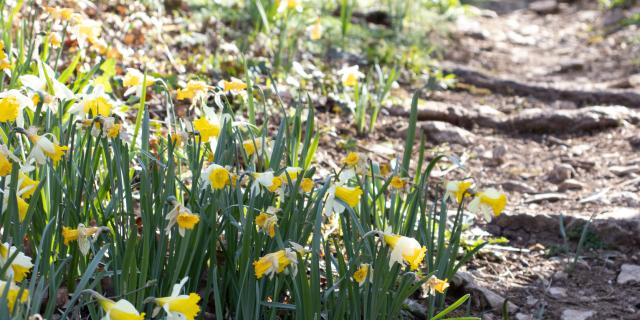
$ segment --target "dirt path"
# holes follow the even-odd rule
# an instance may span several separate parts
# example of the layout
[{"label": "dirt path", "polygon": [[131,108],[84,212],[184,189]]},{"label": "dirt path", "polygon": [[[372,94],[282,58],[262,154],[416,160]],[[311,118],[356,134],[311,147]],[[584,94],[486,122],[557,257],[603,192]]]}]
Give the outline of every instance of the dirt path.
[{"label": "dirt path", "polygon": [[[639,30],[633,26],[616,29],[610,27],[614,14],[600,11],[594,1],[557,3],[555,8],[539,8],[537,13],[528,1],[490,1],[474,16],[466,16],[459,21],[444,56],[444,69],[470,71],[473,75],[457,74],[460,82],[456,90],[430,93],[422,103],[421,124],[433,145],[448,141],[451,150],[460,154],[467,152],[469,173],[484,185],[494,185],[511,193],[505,215],[487,227],[493,234],[506,236],[516,252],[500,251],[483,256],[467,269],[479,285],[511,300],[518,307],[513,309],[516,319],[640,319],[640,283],[618,283],[623,264],[640,265],[640,128],[637,98],[640,91],[634,75],[640,73]],[[382,120],[381,130],[387,135],[402,137],[403,125],[395,116]],[[590,218],[594,218],[585,235],[584,248],[577,264],[568,270],[585,223]],[[580,95],[564,95],[564,92],[604,93],[613,99],[582,99]],[[497,313],[486,299],[477,303],[486,312],[485,319],[497,319]],[[567,230],[567,247],[559,231],[561,215]],[[367,148],[386,149],[382,135],[378,143]],[[478,74],[494,82],[493,86],[477,80]],[[399,110],[391,110],[393,114],[400,115]]]}]

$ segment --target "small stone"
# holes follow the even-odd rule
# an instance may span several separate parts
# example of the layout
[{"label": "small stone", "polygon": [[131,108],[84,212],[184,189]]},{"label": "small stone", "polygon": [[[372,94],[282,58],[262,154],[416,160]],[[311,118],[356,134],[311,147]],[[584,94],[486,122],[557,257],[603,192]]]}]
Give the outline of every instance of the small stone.
[{"label": "small stone", "polygon": [[565,288],[557,287],[550,287],[548,290],[549,295],[554,298],[558,299],[559,298],[563,298],[567,296],[567,292]]},{"label": "small stone", "polygon": [[633,282],[640,283],[640,265],[626,264],[621,265],[621,270],[617,278],[617,284],[625,284],[629,282]]},{"label": "small stone", "polygon": [[564,192],[570,190],[580,190],[584,189],[584,184],[574,179],[567,179],[558,185],[558,191],[560,192]]},{"label": "small stone", "polygon": [[521,313],[517,313],[515,316],[515,319],[518,320],[533,320],[533,316],[528,314]]},{"label": "small stone", "polygon": [[612,203],[628,207],[640,207],[640,196],[636,193],[628,191],[620,191],[610,195],[608,200]]},{"label": "small stone", "polygon": [[573,173],[574,173],[574,169],[571,165],[564,163],[560,163],[555,165],[552,171],[547,176],[548,180],[554,183],[560,183],[566,180],[571,178]]},{"label": "small stone", "polygon": [[501,185],[504,190],[513,192],[526,193],[532,194],[537,192],[538,191],[534,188],[523,182],[515,180],[510,180],[503,182]]},{"label": "small stone", "polygon": [[527,296],[526,300],[526,304],[529,306],[532,306],[537,304],[539,300],[531,296]]},{"label": "small stone", "polygon": [[561,319],[562,320],[586,320],[590,318],[594,315],[595,315],[595,312],[591,310],[580,310],[570,309],[566,309],[562,312]]},{"label": "small stone", "polygon": [[557,281],[564,280],[566,280],[568,278],[568,274],[566,272],[562,271],[558,271],[553,274],[552,278]]},{"label": "small stone", "polygon": [[628,139],[629,143],[632,147],[636,149],[640,149],[640,136],[634,136]]},{"label": "small stone", "polygon": [[554,0],[542,0],[538,1],[535,1],[529,4],[529,9],[539,14],[548,14],[557,12],[559,8],[557,2]]},{"label": "small stone", "polygon": [[427,139],[437,143],[450,143],[464,145],[469,145],[474,139],[474,134],[464,129],[442,121],[427,121],[422,123],[421,127],[427,135]]}]

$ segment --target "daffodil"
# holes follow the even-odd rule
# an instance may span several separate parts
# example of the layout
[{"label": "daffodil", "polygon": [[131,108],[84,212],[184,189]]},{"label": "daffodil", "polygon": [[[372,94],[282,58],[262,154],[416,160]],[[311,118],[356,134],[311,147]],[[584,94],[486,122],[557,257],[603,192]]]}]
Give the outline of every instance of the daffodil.
[{"label": "daffodil", "polygon": [[335,212],[338,213],[342,213],[345,209],[344,205],[340,201],[336,201],[337,198],[348,205],[348,206],[353,208],[357,206],[363,193],[360,187],[346,187],[342,185],[338,184],[330,187],[328,191],[328,196],[325,202],[325,214],[329,216]]},{"label": "daffodil", "polygon": [[355,65],[353,66],[345,67],[338,71],[338,75],[340,75],[342,84],[347,87],[353,87],[357,85],[359,81],[359,79],[364,78],[365,75],[359,71],[359,65]]},{"label": "daffodil", "polygon": [[361,160],[360,154],[359,154],[355,152],[349,152],[345,158],[341,161],[347,166],[351,166],[352,167],[358,165],[360,162],[360,158]]},{"label": "daffodil", "polygon": [[317,18],[315,22],[310,26],[308,27],[308,31],[310,40],[314,41],[319,40],[322,36],[322,26],[320,22],[320,18]]},{"label": "daffodil", "polygon": [[271,278],[277,273],[287,273],[290,271],[286,267],[290,267],[293,276],[297,275],[297,265],[298,261],[296,252],[290,248],[286,248],[266,255],[253,263],[255,274],[257,279],[261,279],[265,274]]},{"label": "daffodil", "polygon": [[361,286],[362,286],[368,278],[371,283],[373,280],[373,270],[370,265],[371,264],[361,264],[358,269],[354,274],[353,277],[354,281],[355,281]]},{"label": "daffodil", "polygon": [[394,234],[386,231],[383,235],[385,243],[392,249],[390,256],[389,266],[390,268],[396,263],[397,263],[403,266],[408,265],[412,271],[417,270],[425,257],[426,253],[426,247],[421,247],[420,243],[416,239]]},{"label": "daffodil", "polygon": [[247,84],[242,81],[238,79],[232,78],[231,81],[223,80],[220,81],[219,86],[223,91],[225,93],[238,94],[243,92],[247,88]]},{"label": "daffodil", "polygon": [[19,91],[14,89],[3,92],[0,93],[0,122],[16,122],[16,126],[20,127],[24,127],[24,122],[23,109],[28,108],[34,110],[34,106],[33,101]]},{"label": "daffodil", "polygon": [[107,117],[111,115],[112,111],[117,104],[106,94],[102,85],[96,85],[90,93],[86,93],[79,95],[79,100],[68,111],[81,117],[88,115]]},{"label": "daffodil", "polygon": [[205,100],[207,95],[208,91],[214,87],[211,86],[202,81],[194,81],[192,80],[187,83],[185,88],[177,90],[177,100],[189,99],[193,101],[198,101]]},{"label": "daffodil", "polygon": [[300,184],[300,188],[301,188],[303,192],[308,193],[312,191],[314,186],[314,183],[312,179],[308,178],[303,178]]},{"label": "daffodil", "polygon": [[282,13],[286,12],[290,10],[294,10],[298,12],[302,12],[303,7],[302,6],[301,0],[277,0],[277,7],[278,7],[277,11],[278,13]]},{"label": "daffodil", "polygon": [[105,314],[102,320],[144,320],[145,313],[139,313],[133,304],[125,299],[121,299],[116,302],[101,295],[96,292],[91,290],[86,290],[89,292],[97,299]]},{"label": "daffodil", "polygon": [[65,85],[56,79],[54,70],[47,64],[37,60],[38,71],[38,75],[23,75],[19,78],[22,85],[33,92],[32,100],[34,107],[39,102],[40,96],[44,97],[43,107],[53,112],[57,112],[57,101],[69,101],[75,99],[75,94]]},{"label": "daffodil", "polygon": [[57,7],[45,7],[46,12],[50,14],[52,18],[60,20],[68,21],[72,19],[73,13],[74,15],[73,9],[69,8]]},{"label": "daffodil", "polygon": [[200,221],[199,215],[192,213],[190,209],[187,208],[183,205],[174,200],[172,203],[175,207],[166,215],[166,220],[168,220],[168,223],[165,229],[166,234],[170,234],[172,227],[176,224],[178,224],[179,233],[183,238],[186,230],[190,230],[194,229],[196,224]]},{"label": "daffodil", "polygon": [[273,239],[275,236],[275,228],[277,225],[278,219],[276,213],[279,210],[273,207],[269,207],[266,212],[260,213],[255,219],[256,226],[263,232]]},{"label": "daffodil", "polygon": [[447,279],[442,280],[437,278],[437,277],[433,275],[426,281],[425,285],[428,289],[430,295],[435,295],[437,291],[437,293],[443,294],[445,291],[449,286]]},{"label": "daffodil", "polygon": [[91,237],[98,236],[102,230],[109,230],[105,227],[86,227],[81,223],[74,229],[66,227],[63,227],[62,232],[63,240],[65,245],[68,246],[73,241],[77,241],[80,252],[85,256],[86,256],[90,249],[91,241],[90,242]]},{"label": "daffodil", "polygon": [[189,278],[185,276],[180,283],[174,285],[170,296],[166,297],[156,298],[154,299],[155,303],[167,313],[167,320],[194,320],[200,311],[200,308],[198,304],[201,298],[197,293],[190,293],[189,295],[181,294],[181,290]]},{"label": "daffodil", "polygon": [[[142,93],[143,85],[143,79],[145,79],[145,75],[137,69],[128,68],[126,73],[123,79],[123,86],[127,88],[124,94],[125,97],[135,93],[136,96],[140,97]],[[146,79],[144,86],[147,87],[152,85],[158,80],[152,76],[147,74]]]},{"label": "daffodil", "polygon": [[18,176],[18,195],[24,199],[28,199],[32,196],[36,189],[38,185],[38,182],[32,179],[27,175],[23,172],[20,172]]},{"label": "daffodil", "polygon": [[19,159],[13,155],[6,145],[0,145],[0,176],[2,177],[10,175],[13,167],[13,163],[19,163]]},{"label": "daffodil", "polygon": [[79,15],[73,15],[72,18],[73,23],[68,29],[71,35],[71,39],[75,39],[80,47],[87,47],[91,43],[97,42],[99,38],[102,31],[102,24],[98,21],[86,18]]},{"label": "daffodil", "polygon": [[500,215],[506,206],[507,202],[507,198],[506,195],[493,188],[490,188],[483,191],[477,192],[474,199],[470,202],[468,207],[471,212],[483,215],[486,221],[491,221],[491,217],[496,217]]},{"label": "daffodil", "polygon": [[66,146],[61,146],[56,143],[51,141],[47,136],[51,136],[55,142],[55,137],[50,134],[46,134],[41,136],[37,134],[37,128],[33,127],[26,131],[25,132],[29,139],[33,143],[29,158],[35,159],[36,163],[41,164],[45,164],[48,157],[53,161],[54,165],[61,159],[65,152],[69,148]]},{"label": "daffodil", "polygon": [[454,199],[459,203],[461,203],[465,194],[470,189],[473,184],[473,181],[449,181],[445,183],[446,194],[445,197],[449,198],[449,197]]},{"label": "daffodil", "polygon": [[0,296],[1,298],[8,285],[9,287],[6,298],[7,304],[8,309],[10,313],[13,313],[16,303],[26,303],[28,298],[29,293],[29,289],[22,289],[14,283],[10,283],[6,281],[0,280]]},{"label": "daffodil", "polygon": [[216,123],[210,121],[204,117],[202,117],[195,120],[193,124],[194,129],[198,131],[201,137],[203,142],[207,142],[212,138],[218,137],[220,133],[220,125]]},{"label": "daffodil", "polygon": [[[33,267],[33,263],[31,261],[31,257],[26,256],[23,252],[17,252],[16,257],[9,263],[11,263],[10,267],[6,268],[5,278],[12,277],[13,281],[17,282],[21,282],[23,280]],[[0,244],[0,269],[5,266],[9,258],[15,254],[18,250],[15,246],[11,246],[7,243],[3,243],[5,244]]]},{"label": "daffodil", "polygon": [[408,185],[408,182],[406,178],[403,178],[399,176],[393,176],[390,182],[390,185],[392,189],[399,190],[405,189]]},{"label": "daffodil", "polygon": [[285,181],[291,180],[292,182],[296,181],[298,176],[302,171],[303,169],[299,167],[287,167],[281,175],[282,180]]},{"label": "daffodil", "polygon": [[219,190],[225,188],[230,182],[230,175],[229,171],[225,168],[219,165],[215,164],[211,164],[205,171],[204,176],[208,185],[215,190]]},{"label": "daffodil", "polygon": [[252,172],[253,182],[251,186],[251,192],[256,194],[260,192],[261,187],[268,188],[266,189],[271,188],[274,182],[275,175],[274,174],[272,170],[264,172],[258,173],[259,172],[253,173]]},{"label": "daffodil", "polygon": [[386,177],[387,176],[391,173],[391,165],[387,162],[380,164],[380,174],[382,177]]}]

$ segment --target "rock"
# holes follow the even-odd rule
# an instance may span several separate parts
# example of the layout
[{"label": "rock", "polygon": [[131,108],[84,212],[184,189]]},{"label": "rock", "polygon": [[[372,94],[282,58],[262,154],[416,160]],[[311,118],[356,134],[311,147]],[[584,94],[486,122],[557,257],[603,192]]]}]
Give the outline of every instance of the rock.
[{"label": "rock", "polygon": [[640,149],[640,136],[634,136],[628,139],[629,143],[632,147],[636,149]]},{"label": "rock", "polygon": [[[495,312],[502,312],[503,304],[505,303],[506,299],[498,294],[486,288],[477,285],[471,273],[465,272],[457,272],[454,276],[451,282],[454,287],[460,287],[467,292],[475,292],[480,294],[475,298],[481,301],[475,300],[479,305],[483,306],[489,305]],[[509,301],[507,303],[507,309],[509,313],[515,313],[519,308],[518,306]]]},{"label": "rock", "polygon": [[567,179],[558,185],[558,191],[560,192],[564,192],[570,190],[580,190],[584,189],[584,184],[574,179]]},{"label": "rock", "polygon": [[532,320],[534,319],[532,315],[522,313],[518,313],[515,315],[515,319],[518,320]]},{"label": "rock", "polygon": [[561,193],[546,193],[542,194],[537,194],[531,197],[527,198],[524,202],[525,204],[532,203],[538,203],[546,201],[551,202],[568,199],[569,198],[565,195]]},{"label": "rock", "polygon": [[640,173],[640,166],[634,165],[632,166],[615,166],[609,167],[609,171],[617,176],[622,177],[632,174]]},{"label": "rock", "polygon": [[628,207],[640,207],[640,196],[634,192],[624,191],[620,191],[622,192],[617,192],[611,195],[608,200],[612,203],[623,206]]},{"label": "rock", "polygon": [[566,309],[562,312],[561,319],[562,320],[586,320],[590,318],[595,315],[595,312],[591,310],[580,310],[570,309]]},{"label": "rock", "polygon": [[556,299],[563,298],[567,296],[567,292],[565,288],[557,287],[550,287],[548,290],[549,295],[554,298]]},{"label": "rock", "polygon": [[635,87],[640,87],[640,74],[634,74],[628,77],[628,81],[630,85],[630,86]]},{"label": "rock", "polygon": [[555,165],[553,169],[547,176],[548,180],[554,183],[560,183],[566,180],[571,178],[575,171],[571,165],[564,163],[560,163]]},{"label": "rock", "polygon": [[431,140],[436,143],[446,143],[459,144],[465,146],[470,144],[475,138],[473,133],[461,128],[442,121],[426,121],[421,124],[421,127],[427,136],[427,141]]},{"label": "rock", "polygon": [[640,265],[626,264],[621,265],[621,270],[617,278],[617,284],[625,284],[629,282],[634,282],[640,284]]},{"label": "rock", "polygon": [[566,272],[562,271],[556,271],[552,276],[553,279],[557,281],[564,280],[565,280],[568,278],[568,274]]},{"label": "rock", "polygon": [[558,12],[559,9],[558,4],[555,0],[538,0],[540,1],[535,1],[529,4],[529,9],[539,14],[549,14]]},{"label": "rock", "polygon": [[537,192],[538,191],[534,188],[523,182],[515,180],[509,180],[502,183],[501,184],[502,188],[507,191],[514,192],[533,194]]},{"label": "rock", "polygon": [[474,122],[481,127],[496,128],[505,121],[506,115],[502,112],[488,105],[475,104],[471,106],[471,114]]},{"label": "rock", "polygon": [[567,110],[544,109],[536,108],[527,109],[512,117],[504,124],[510,129],[521,132],[541,132],[545,133],[554,132],[568,132],[600,130],[619,126],[625,121],[632,123],[636,123],[640,122],[640,115],[635,111],[622,106],[596,106],[584,108]]}]

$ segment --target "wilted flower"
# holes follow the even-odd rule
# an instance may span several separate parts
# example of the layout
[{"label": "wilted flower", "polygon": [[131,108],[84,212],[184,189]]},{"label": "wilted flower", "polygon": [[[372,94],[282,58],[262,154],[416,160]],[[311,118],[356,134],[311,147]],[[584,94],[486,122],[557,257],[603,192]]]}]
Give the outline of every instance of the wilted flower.
[{"label": "wilted flower", "polygon": [[471,212],[483,215],[486,221],[491,221],[491,219],[494,215],[496,217],[500,215],[506,206],[507,200],[506,195],[493,188],[490,188],[483,191],[476,193],[475,198],[470,202],[468,207]]},{"label": "wilted flower", "polygon": [[432,275],[427,281],[425,284],[429,291],[430,296],[431,295],[435,295],[436,292],[443,294],[445,290],[449,287],[449,282],[448,284],[447,279],[442,280],[437,278],[436,276]]},{"label": "wilted flower", "polygon": [[[158,307],[164,309],[167,314],[167,320],[193,320],[201,310],[198,304],[201,298],[197,293],[191,293],[188,295],[180,294],[180,292],[187,281],[189,277],[184,277],[180,283],[174,285],[170,296],[166,297],[156,298],[154,300]],[[158,311],[154,311],[154,317],[157,312]]]},{"label": "wilted flower", "polygon": [[90,249],[90,238],[93,236],[97,236],[103,230],[110,230],[105,227],[85,227],[83,223],[79,223],[76,229],[69,228],[67,227],[63,227],[62,234],[65,246],[69,246],[72,241],[77,241],[80,252],[85,256],[86,256]]},{"label": "wilted flower", "polygon": [[169,220],[165,230],[166,234],[170,234],[172,227],[176,224],[178,224],[179,229],[179,233],[183,238],[186,230],[192,230],[199,221],[200,219],[199,215],[192,213],[190,209],[187,208],[183,205],[175,200],[170,201],[174,207],[167,215],[165,219]]},{"label": "wilted flower", "polygon": [[275,236],[275,228],[277,225],[278,219],[276,213],[280,210],[273,207],[269,207],[266,212],[261,212],[255,219],[256,226],[263,232],[273,239]]}]

